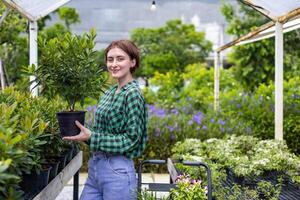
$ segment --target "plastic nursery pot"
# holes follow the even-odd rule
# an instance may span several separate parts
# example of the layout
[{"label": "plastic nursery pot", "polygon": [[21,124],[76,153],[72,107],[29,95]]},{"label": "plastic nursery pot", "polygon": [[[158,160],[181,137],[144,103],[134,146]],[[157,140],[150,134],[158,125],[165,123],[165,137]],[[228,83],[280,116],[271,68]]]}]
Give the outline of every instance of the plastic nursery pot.
[{"label": "plastic nursery pot", "polygon": [[60,161],[56,161],[58,162],[50,162],[45,165],[46,166],[51,167],[51,169],[49,175],[49,182],[53,180],[56,176],[58,171],[58,166],[59,168]]},{"label": "plastic nursery pot", "polygon": [[47,157],[47,160],[51,159],[51,160],[53,159],[58,162],[59,162],[58,168],[57,170],[57,174],[59,173],[65,168],[66,164],[67,157],[66,154],[65,155],[57,156],[51,156]]},{"label": "plastic nursery pot", "polygon": [[66,155],[66,164],[68,164],[72,159],[73,153],[73,149],[68,149],[64,152]]},{"label": "plastic nursery pot", "polygon": [[47,167],[43,169],[42,169],[38,175],[36,172],[32,172],[31,174],[26,174],[25,172],[22,176],[22,180],[21,185],[22,190],[26,193],[35,194],[42,190],[45,186],[47,186],[49,179],[49,175],[51,168],[52,167]]},{"label": "plastic nursery pot", "polygon": [[73,151],[72,158],[74,158],[78,153],[80,151],[78,146],[76,145],[73,146]]},{"label": "plastic nursery pot", "polygon": [[85,117],[85,111],[76,111],[72,112],[58,112],[57,114],[57,118],[59,123],[60,131],[62,137],[67,136],[72,136],[77,135],[80,133],[80,129],[76,126],[75,122],[76,120],[80,122],[83,126],[84,125]]}]

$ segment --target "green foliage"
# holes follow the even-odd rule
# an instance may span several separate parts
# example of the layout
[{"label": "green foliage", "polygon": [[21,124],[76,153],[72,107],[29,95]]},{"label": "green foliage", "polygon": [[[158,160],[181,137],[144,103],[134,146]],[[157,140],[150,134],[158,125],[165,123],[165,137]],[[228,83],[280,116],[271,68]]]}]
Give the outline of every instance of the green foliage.
[{"label": "green foliage", "polygon": [[41,51],[39,63],[40,63],[39,67],[36,70],[35,66],[31,66],[24,68],[24,72],[30,75],[31,74],[36,76],[37,85],[42,85],[42,93],[48,97],[52,97],[58,94],[68,103],[69,109],[70,111],[74,111],[75,103],[80,102],[82,106],[85,98],[90,96],[96,98],[106,85],[107,77],[103,69],[98,66],[96,62],[96,51],[94,50],[96,33],[92,30],[89,34],[85,34],[82,36],[73,36],[68,34],[46,41],[41,39],[38,41]]},{"label": "green foliage", "polygon": [[169,105],[170,107],[174,106],[173,102],[175,102],[180,99],[179,92],[183,85],[183,81],[182,77],[178,72],[174,71],[171,71],[164,74],[157,72],[154,73],[154,77],[150,79],[150,84],[154,86],[159,87],[158,91],[155,94],[156,100],[162,100],[161,104],[164,105]]},{"label": "green foliage", "polygon": [[137,75],[149,77],[154,75],[155,71],[162,73],[172,71],[182,72],[185,66],[189,64],[201,62],[206,58],[211,48],[211,43],[205,40],[203,32],[196,32],[195,27],[190,24],[184,24],[179,20],[172,20],[167,22],[165,26],[158,28],[138,28],[134,30],[131,35],[131,39],[138,45],[141,51],[142,62],[141,63],[142,68]]},{"label": "green foliage", "polygon": [[102,67],[106,66],[105,60],[105,56],[103,48],[102,50],[97,51],[96,61],[98,65],[98,66]]},{"label": "green foliage", "polygon": [[231,200],[243,199],[248,200],[259,200],[263,199],[270,200],[275,200],[279,199],[280,192],[281,190],[281,186],[280,184],[276,185],[273,185],[272,183],[265,181],[261,181],[256,188],[243,187],[235,184],[232,188],[225,187],[219,188],[218,187],[218,192],[215,193],[215,198],[218,199],[224,199],[224,196],[226,196],[226,199]]},{"label": "green foliage", "polygon": [[[153,77],[149,79],[150,87],[145,88],[144,93],[146,101],[150,104],[156,104],[164,108],[170,109],[178,107],[186,107],[190,106],[194,109],[199,110],[206,112],[212,109],[214,81],[214,72],[212,68],[208,68],[203,64],[192,64],[186,66],[183,73],[174,72],[172,71],[166,73],[162,73],[156,72]],[[238,91],[242,91],[238,83],[234,78],[232,74],[232,69],[227,70],[221,70],[220,82],[220,86],[221,90],[227,93],[235,89]]]},{"label": "green foliage", "polygon": [[[149,113],[149,125],[148,132],[149,140],[145,152],[140,159],[158,158],[165,159],[173,153],[169,150],[177,141],[181,141],[188,138],[197,138],[201,140],[212,138],[222,138],[227,135],[250,135],[255,136],[261,139],[270,139],[274,138],[274,85],[271,81],[269,84],[261,84],[254,93],[244,92],[240,85],[234,78],[232,74],[233,69],[225,70],[221,70],[220,90],[220,105],[221,109],[219,112],[215,112],[212,107],[213,97],[213,70],[205,68],[205,66],[196,64],[187,66],[184,73],[180,74],[175,72],[171,72],[164,74],[157,72],[154,77],[150,79],[150,87],[145,88],[144,95],[146,102],[151,103],[148,107]],[[300,151],[299,146],[300,131],[299,127],[300,99],[299,95],[300,87],[300,81],[299,77],[294,77],[284,82],[284,138],[290,150],[298,155]],[[298,175],[295,173],[293,177],[296,181]],[[242,159],[247,160],[244,156]]]},{"label": "green foliage", "polygon": [[21,199],[22,193],[21,191],[16,191],[17,187],[18,189],[17,184],[19,183],[20,179],[19,177],[13,174],[5,172],[8,170],[8,169],[12,161],[12,159],[7,159],[3,161],[0,161],[0,199],[5,199],[12,200]]},{"label": "green foliage", "polygon": [[[148,191],[146,190],[142,190],[139,194],[138,192],[137,200],[157,200],[157,196],[155,192]],[[161,198],[158,199],[165,200],[169,200],[169,197],[163,197]]]},{"label": "green foliage", "polygon": [[60,18],[60,19],[64,20],[65,24],[68,29],[70,29],[70,25],[73,24],[79,23],[80,22],[80,18],[78,13],[74,8],[66,7],[62,7],[58,9],[58,14]]},{"label": "green foliage", "polygon": [[275,68],[275,60],[274,62],[275,55],[274,42],[270,40],[265,40],[250,44],[239,46],[233,48],[234,50],[229,56],[229,62],[234,63],[233,70],[236,78],[246,90],[253,90],[257,87],[262,83],[267,83],[271,80],[274,80]]},{"label": "green foliage", "polygon": [[[275,43],[273,38],[249,44],[238,46],[233,48],[233,52],[229,56],[229,61],[233,63],[234,73],[236,78],[246,90],[254,91],[261,83],[267,84],[269,81],[274,80],[275,67],[275,63],[274,59],[275,55]],[[228,24],[227,29],[227,33],[239,37],[251,31],[269,21],[267,18],[251,8],[241,3],[236,7],[228,3],[223,5],[221,10]],[[300,71],[299,69],[300,47],[299,30],[295,30],[284,35],[284,49],[285,53],[284,58],[284,68],[285,72],[284,75],[287,79],[293,76],[299,76]]]},{"label": "green foliage", "polygon": [[[20,71],[18,70],[21,65],[29,62],[28,57],[28,51],[27,38],[20,35],[25,32],[26,28],[26,19],[22,17],[15,11],[11,10],[10,12],[2,22],[0,25],[0,59],[2,60],[5,72],[6,77],[6,83],[15,82],[20,76]],[[6,7],[2,1],[0,3],[0,17],[6,9]]]},{"label": "green foliage", "polygon": [[[293,181],[298,176],[294,176],[299,168],[300,160],[299,158],[289,151],[285,142],[273,140],[260,140],[257,138],[250,136],[232,136],[224,139],[211,139],[204,141],[194,139],[190,139],[176,143],[172,150],[173,154],[172,158],[193,161],[199,161],[208,163],[212,171],[212,176],[214,188],[214,192],[213,195],[218,199],[224,199],[225,195],[229,199],[278,199],[281,190],[282,180],[279,175],[278,184],[264,181],[264,176],[266,172],[283,172],[290,175]],[[234,174],[239,177],[249,178],[258,177],[260,181],[254,187],[248,188],[243,185],[236,185],[231,188],[224,186],[223,181],[227,178],[224,169],[232,169]],[[193,168],[183,167],[176,164],[176,166],[184,170],[184,173],[189,174],[190,177],[202,177],[204,172]]]},{"label": "green foliage", "polygon": [[172,189],[171,188],[170,195],[171,199],[178,200],[206,200],[207,198],[206,194],[207,192],[207,188],[204,187],[202,181],[200,180],[191,180],[189,176],[184,175],[180,175],[182,176],[179,176],[176,182],[176,188]]},{"label": "green foliage", "polygon": [[[238,121],[238,124],[244,123],[245,129],[245,133],[251,134],[262,139],[269,139],[274,138],[274,92],[275,86],[271,81],[269,84],[261,84],[257,89],[255,93],[245,93],[238,90],[231,90],[230,92],[222,93],[220,98],[222,111],[220,113],[221,116],[232,121]],[[299,96],[300,86],[300,81],[299,77],[295,77],[284,82],[284,120],[283,124],[284,132],[284,139],[286,140],[289,147],[295,153],[299,154],[300,150],[299,145],[299,137],[300,129],[298,124],[300,109],[300,100]]]},{"label": "green foliage", "polygon": [[31,97],[29,92],[25,93],[14,90],[14,88],[7,88],[0,97],[0,161],[11,160],[7,166],[5,173],[9,174],[13,174],[15,178],[3,180],[3,184],[0,180],[0,194],[1,192],[1,188],[5,188],[5,193],[0,195],[4,195],[6,199],[17,199],[20,194],[18,184],[20,180],[19,176],[23,173],[30,173],[33,171],[39,172],[45,160],[45,156],[49,154],[55,155],[63,151],[65,144],[58,135],[58,128],[57,121],[55,118],[55,113],[64,106],[59,99],[49,100],[41,97],[35,98]]},{"label": "green foliage", "polygon": [[[53,25],[44,29],[43,31],[40,31],[38,36],[39,38],[39,40],[43,40],[48,41],[54,38],[63,36],[64,35],[68,33],[70,34],[70,31],[64,26],[61,24],[57,23]],[[39,54],[43,53],[42,52],[39,48]]]},{"label": "green foliage", "polygon": [[[29,81],[21,76],[21,70],[20,70],[22,66],[27,66],[29,62],[28,43],[28,37],[26,36],[27,22],[26,18],[22,17],[15,11],[11,10],[0,26],[0,60],[1,58],[4,66],[6,83],[8,85],[14,84],[19,88],[23,90],[27,89],[25,83]],[[59,16],[61,20],[64,20],[67,27],[59,23],[55,23],[54,25],[45,28],[46,21],[51,19],[49,15],[44,17],[38,21],[39,31],[39,37],[47,40],[69,32],[68,27],[71,25],[80,21],[78,13],[72,8],[65,7],[58,9]],[[6,8],[3,2],[1,0],[0,5],[0,16],[4,12]]]},{"label": "green foliage", "polygon": [[[12,12],[8,14],[1,24],[0,38],[0,45],[7,43],[13,43],[16,38],[18,38],[19,34],[25,30],[26,26],[26,19],[23,18],[14,11],[9,11]],[[3,2],[0,2],[0,14],[2,15],[6,9],[6,7]]]}]

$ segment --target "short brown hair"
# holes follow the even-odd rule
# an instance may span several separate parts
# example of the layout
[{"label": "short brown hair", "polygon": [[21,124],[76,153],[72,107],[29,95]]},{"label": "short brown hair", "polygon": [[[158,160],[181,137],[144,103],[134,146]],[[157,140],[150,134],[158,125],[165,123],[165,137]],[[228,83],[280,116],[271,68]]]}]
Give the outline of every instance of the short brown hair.
[{"label": "short brown hair", "polygon": [[122,49],[124,52],[128,54],[131,60],[135,59],[136,63],[135,62],[135,66],[130,69],[131,73],[132,73],[139,67],[140,61],[140,53],[139,49],[132,41],[128,40],[117,40],[112,42],[111,42],[109,46],[105,49],[104,54],[105,52],[105,62],[107,62],[107,55],[110,50],[117,47],[118,48]]}]

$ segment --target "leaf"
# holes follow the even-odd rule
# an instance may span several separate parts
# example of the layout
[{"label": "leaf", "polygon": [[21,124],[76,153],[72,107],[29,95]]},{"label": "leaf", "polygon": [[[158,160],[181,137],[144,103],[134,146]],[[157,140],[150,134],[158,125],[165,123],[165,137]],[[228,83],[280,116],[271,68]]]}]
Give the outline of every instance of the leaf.
[{"label": "leaf", "polygon": [[7,141],[9,145],[14,145],[20,141],[21,141],[22,137],[19,135],[17,135],[17,136],[8,141]]}]

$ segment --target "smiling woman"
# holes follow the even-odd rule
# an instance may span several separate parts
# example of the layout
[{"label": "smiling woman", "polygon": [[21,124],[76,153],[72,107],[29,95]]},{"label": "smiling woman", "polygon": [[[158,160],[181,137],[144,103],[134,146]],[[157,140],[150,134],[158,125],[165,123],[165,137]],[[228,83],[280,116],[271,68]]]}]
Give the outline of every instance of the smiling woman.
[{"label": "smiling woman", "polygon": [[88,171],[89,175],[81,196],[82,200],[96,199],[105,200],[120,200],[137,199],[136,188],[137,188],[134,165],[132,159],[133,158],[140,156],[146,145],[147,139],[147,111],[144,99],[139,89],[138,82],[134,80],[132,74],[139,66],[139,49],[130,40],[119,40],[111,43],[105,50],[105,60],[110,74],[116,79],[118,84],[107,90],[100,100],[95,115],[95,125],[92,130],[87,129],[78,122],[75,123],[81,130],[80,135],[69,137],[65,137],[66,140],[81,141],[87,141],[90,145],[90,149],[93,155],[89,162],[89,167]]}]

